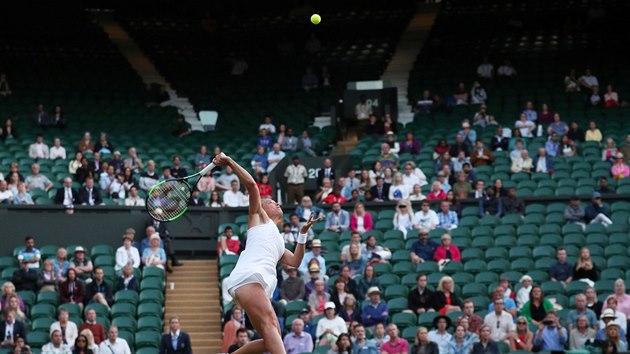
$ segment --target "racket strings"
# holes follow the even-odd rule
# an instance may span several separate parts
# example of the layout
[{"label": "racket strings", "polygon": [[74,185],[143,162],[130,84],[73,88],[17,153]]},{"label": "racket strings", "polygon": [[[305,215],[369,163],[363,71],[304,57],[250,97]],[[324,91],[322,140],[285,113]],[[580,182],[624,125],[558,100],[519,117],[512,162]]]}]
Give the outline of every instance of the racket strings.
[{"label": "racket strings", "polygon": [[162,221],[168,221],[176,218],[187,210],[191,192],[190,188],[186,182],[174,180],[172,181],[167,181],[159,185],[156,185],[155,188],[150,191],[150,195],[147,199],[147,209],[153,218]]}]

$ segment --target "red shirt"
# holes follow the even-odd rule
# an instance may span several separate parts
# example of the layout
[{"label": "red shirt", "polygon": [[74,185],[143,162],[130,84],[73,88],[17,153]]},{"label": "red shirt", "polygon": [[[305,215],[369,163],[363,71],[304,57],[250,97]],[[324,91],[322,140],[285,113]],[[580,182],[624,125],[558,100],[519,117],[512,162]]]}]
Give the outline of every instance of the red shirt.
[{"label": "red shirt", "polygon": [[432,200],[442,200],[446,199],[446,194],[441,188],[440,191],[436,193],[436,192],[431,191],[427,196],[427,199]]},{"label": "red shirt", "polygon": [[345,203],[346,202],[346,198],[341,195],[337,196],[331,193],[326,198],[322,200],[322,202],[328,204],[332,204],[337,202],[341,203]]},{"label": "red shirt", "polygon": [[[240,247],[240,242],[241,241],[237,240],[226,239],[226,243],[227,249],[235,254],[238,254]],[[219,242],[217,246],[217,254],[220,255],[222,254],[221,249],[221,242]]]},{"label": "red shirt", "polygon": [[83,331],[84,329],[88,329],[92,332],[94,339],[94,341],[97,345],[107,339],[106,335],[105,334],[103,326],[99,323],[91,324],[84,322],[80,327],[79,332]]},{"label": "red shirt", "polygon": [[257,182],[257,184],[259,191],[261,197],[272,197],[273,192],[272,191],[272,187],[268,184],[264,184]]},{"label": "red shirt", "polygon": [[396,354],[409,353],[409,344],[406,340],[399,337],[393,344],[391,340],[383,343],[381,347],[381,353]]}]

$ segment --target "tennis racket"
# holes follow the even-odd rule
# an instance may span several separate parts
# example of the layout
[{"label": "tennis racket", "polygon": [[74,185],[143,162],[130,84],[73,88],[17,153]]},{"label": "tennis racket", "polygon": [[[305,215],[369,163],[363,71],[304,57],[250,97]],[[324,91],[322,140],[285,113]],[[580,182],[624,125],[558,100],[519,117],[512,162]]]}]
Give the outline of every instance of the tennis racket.
[{"label": "tennis racket", "polygon": [[165,180],[158,183],[149,190],[146,200],[146,207],[147,211],[152,218],[161,222],[172,221],[178,218],[187,211],[190,198],[195,187],[198,182],[204,175],[215,167],[215,163],[211,163],[197,173],[185,177]]}]

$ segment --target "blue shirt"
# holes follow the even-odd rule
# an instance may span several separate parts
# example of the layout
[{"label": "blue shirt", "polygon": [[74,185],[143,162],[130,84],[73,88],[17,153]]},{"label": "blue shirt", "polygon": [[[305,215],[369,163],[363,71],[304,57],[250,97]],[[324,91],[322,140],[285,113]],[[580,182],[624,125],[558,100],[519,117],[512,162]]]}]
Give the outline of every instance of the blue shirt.
[{"label": "blue shirt", "polygon": [[362,313],[362,322],[364,326],[369,327],[374,326],[379,323],[384,323],[382,324],[387,325],[388,315],[388,308],[385,302],[381,301],[377,306],[373,306],[372,303],[369,304],[364,307]]},{"label": "blue shirt", "polygon": [[[18,254],[18,259],[22,259],[26,261],[29,261],[35,259],[41,259],[41,255],[40,251],[36,248],[28,249],[24,248],[26,249],[21,249]],[[39,268],[39,263],[29,263],[27,268]]]},{"label": "blue shirt", "polygon": [[[514,300],[508,297],[504,297],[504,306],[505,310],[507,310],[516,309],[516,305]],[[494,305],[492,302],[489,306],[489,312],[493,312],[494,310]]]},{"label": "blue shirt", "polygon": [[439,222],[437,227],[442,228],[450,229],[453,226],[458,226],[458,218],[456,212],[450,210],[446,216],[441,210],[438,214],[438,218]]},{"label": "blue shirt", "polygon": [[309,261],[313,258],[317,258],[319,262],[320,269],[320,273],[322,274],[326,274],[326,265],[325,260],[321,255],[321,253],[319,256],[315,256],[312,251],[310,251],[305,253],[301,264],[299,268],[298,269],[301,274],[308,274],[308,265]]},{"label": "blue shirt", "polygon": [[[602,328],[597,331],[595,338],[597,340],[606,340],[605,328]],[[625,344],[626,340],[626,334],[624,330],[625,329],[620,328],[620,337],[621,339]]]},{"label": "blue shirt", "polygon": [[273,144],[273,138],[269,135],[264,137],[263,136],[259,136],[257,141],[257,145],[265,147],[267,149],[269,149]]},{"label": "blue shirt", "polygon": [[256,154],[252,157],[252,161],[258,163],[258,162],[262,163],[261,166],[264,170],[266,170],[268,166],[268,159],[266,154],[258,155],[260,154]]},{"label": "blue shirt", "polygon": [[[142,255],[144,254],[144,250],[150,248],[150,241],[148,237],[144,237],[146,238],[142,239],[139,251],[141,252],[138,252]],[[160,248],[163,248],[163,244],[161,238],[160,241]]]},{"label": "blue shirt", "polygon": [[358,345],[355,340],[355,342],[353,342],[352,350],[352,354],[377,354],[380,352],[379,351],[375,344],[372,340],[366,339],[364,344],[362,345]]},{"label": "blue shirt", "polygon": [[461,345],[461,346],[457,343],[455,337],[453,336],[451,341],[449,342],[448,349],[448,354],[469,354],[471,350],[472,344],[472,342],[467,340],[465,337]]},{"label": "blue shirt", "polygon": [[567,317],[568,322],[574,326],[576,325],[578,317],[582,315],[586,316],[589,323],[589,326],[592,328],[598,324],[598,321],[595,313],[591,310],[587,308],[586,308],[584,312],[580,312],[579,313],[577,309],[571,310],[568,314],[568,319]]},{"label": "blue shirt", "polygon": [[536,332],[534,340],[534,345],[539,345],[542,351],[555,351],[553,350],[564,351],[564,346],[568,339],[567,332],[565,328],[561,328],[562,337],[559,335],[558,328],[554,327],[552,328],[545,326],[542,332],[542,335],[539,336],[539,331]]},{"label": "blue shirt", "polygon": [[524,110],[523,112],[526,116],[529,121],[537,122],[537,112],[534,110]]},{"label": "blue shirt", "polygon": [[573,265],[567,262],[561,263],[557,262],[550,267],[549,274],[551,278],[555,278],[558,281],[566,281],[568,278],[573,276],[574,269]]},{"label": "blue shirt", "polygon": [[554,157],[558,155],[558,150],[560,145],[558,141],[555,142],[551,140],[548,140],[545,145],[545,148],[548,156]]},{"label": "blue shirt", "polygon": [[177,333],[173,334],[172,332],[170,333],[171,337],[171,341],[172,347],[173,349],[177,349],[177,343],[179,334],[179,330]]},{"label": "blue shirt", "polygon": [[426,244],[423,244],[419,241],[413,242],[411,251],[415,253],[419,257],[426,261],[430,261],[433,260],[434,253],[439,244],[432,240],[428,240]]}]

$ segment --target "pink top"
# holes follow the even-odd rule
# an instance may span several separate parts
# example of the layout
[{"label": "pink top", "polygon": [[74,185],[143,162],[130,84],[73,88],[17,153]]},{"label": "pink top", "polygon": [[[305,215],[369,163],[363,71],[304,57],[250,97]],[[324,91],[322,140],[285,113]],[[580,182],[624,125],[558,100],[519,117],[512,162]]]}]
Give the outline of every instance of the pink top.
[{"label": "pink top", "polygon": [[[616,311],[620,312],[626,315],[626,316],[630,316],[630,295],[626,294],[624,294],[620,297],[614,294],[609,296],[606,300],[611,297],[615,297],[616,298],[618,303]],[[605,300],[602,307],[602,311],[608,308],[607,303]]]},{"label": "pink top", "polygon": [[409,345],[406,340],[401,338],[397,338],[393,344],[391,340],[383,343],[381,347],[381,353],[396,354],[409,353]]},{"label": "pink top", "polygon": [[[365,231],[369,231],[373,229],[373,224],[371,215],[369,212],[365,212],[364,216],[363,217],[363,224]],[[350,224],[350,229],[353,231],[357,231],[358,225],[358,221],[357,217],[355,213],[353,213],[352,215],[351,213]]]},{"label": "pink top", "polygon": [[[615,163],[611,168],[611,174],[612,174],[614,178],[626,178],[630,176],[630,167],[627,165],[623,163]],[[623,175],[622,176],[624,177],[617,177],[619,176]]]}]

